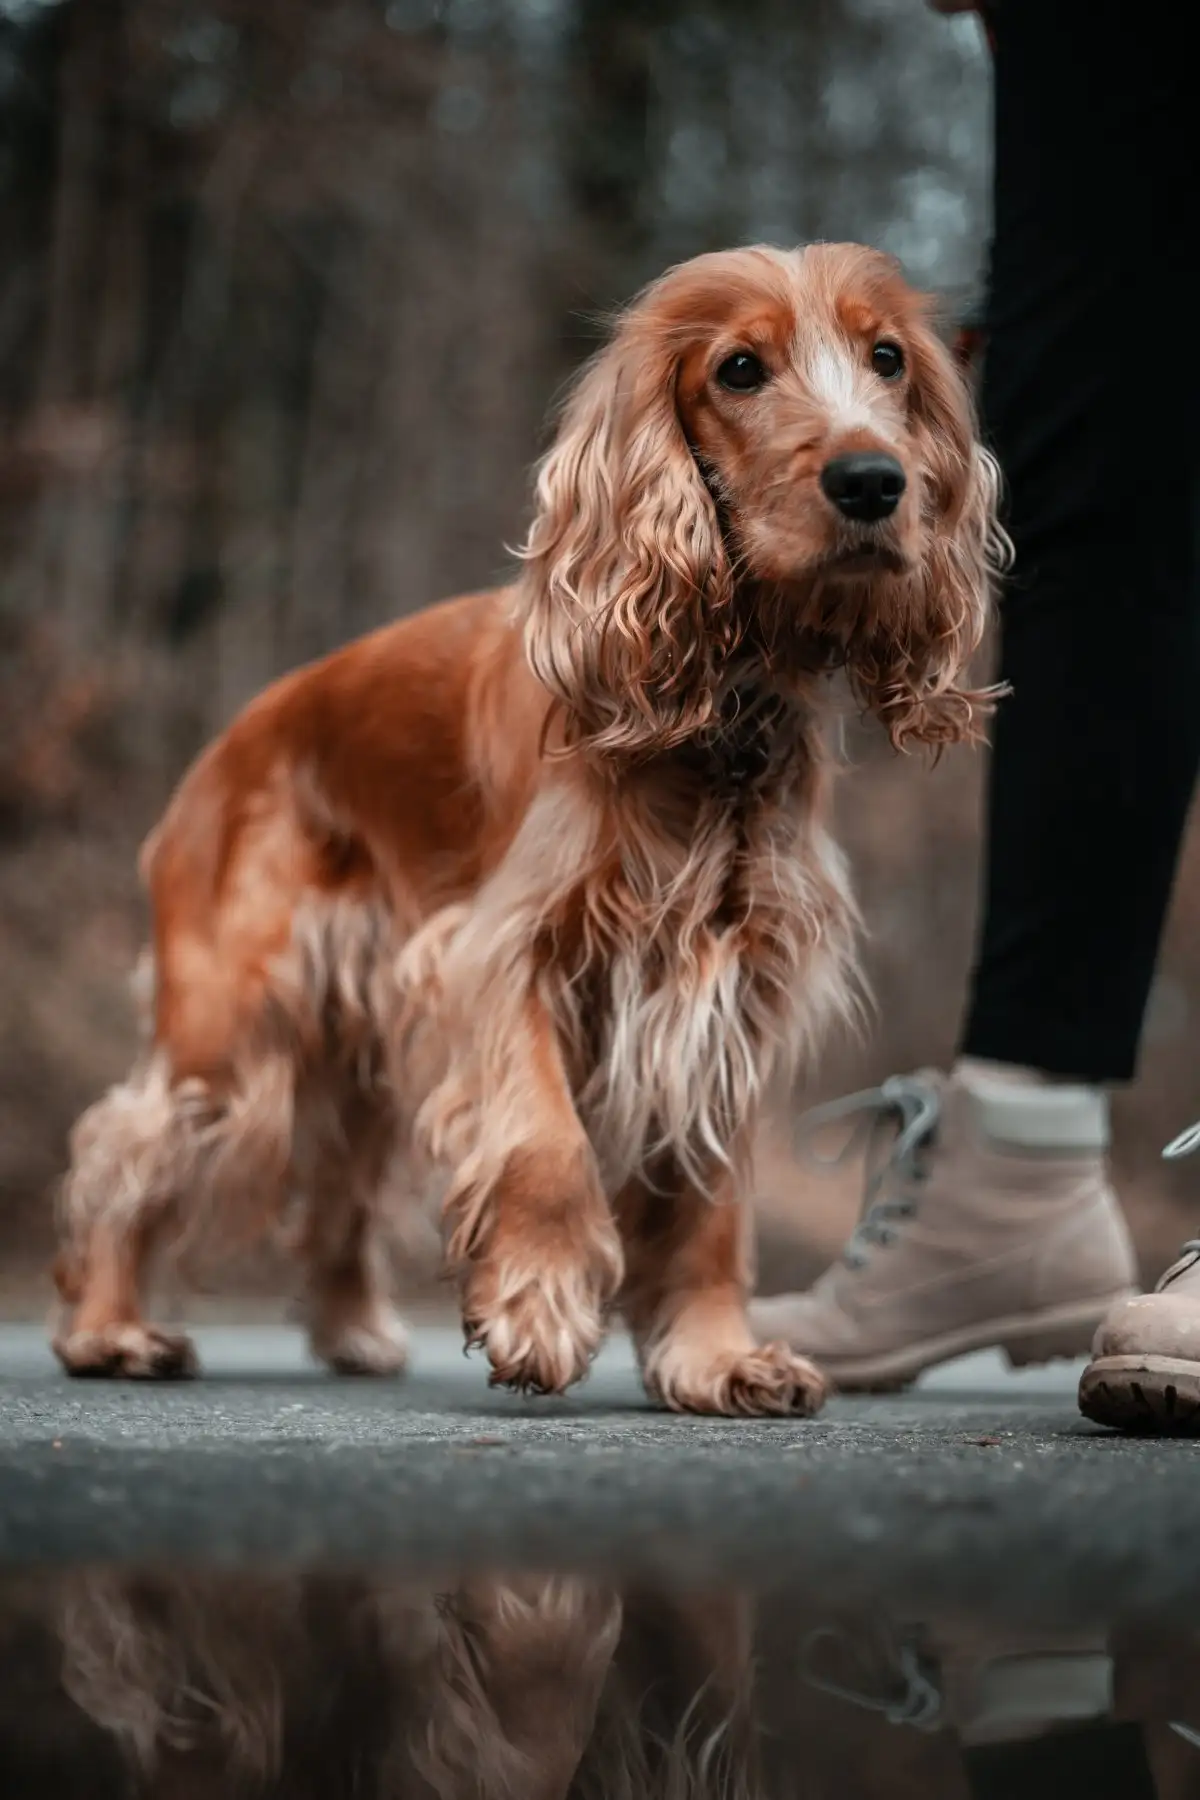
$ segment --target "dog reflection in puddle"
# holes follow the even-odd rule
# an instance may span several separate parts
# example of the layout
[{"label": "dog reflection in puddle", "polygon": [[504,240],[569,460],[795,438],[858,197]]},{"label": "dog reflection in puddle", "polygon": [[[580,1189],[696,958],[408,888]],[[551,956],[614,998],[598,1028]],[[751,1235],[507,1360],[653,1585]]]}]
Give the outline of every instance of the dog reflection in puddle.
[{"label": "dog reflection in puddle", "polygon": [[76,1717],[48,1734],[55,1753],[87,1762],[90,1794],[337,1796],[450,1800],[638,1800],[660,1795],[699,1800],[747,1800],[758,1791],[752,1769],[749,1611],[742,1599],[644,1596],[576,1577],[482,1578],[438,1586],[339,1574],[265,1577],[99,1571],[55,1577],[52,1609],[45,1608],[46,1587],[25,1582],[26,1603],[59,1637],[58,1704]]}]

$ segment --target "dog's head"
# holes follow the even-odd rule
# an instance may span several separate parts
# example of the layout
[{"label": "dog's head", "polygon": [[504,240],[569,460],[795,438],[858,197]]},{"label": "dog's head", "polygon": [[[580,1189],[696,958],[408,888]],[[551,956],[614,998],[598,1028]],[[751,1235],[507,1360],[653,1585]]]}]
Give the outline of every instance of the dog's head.
[{"label": "dog's head", "polygon": [[624,313],[608,346],[582,371],[538,476],[535,517],[524,552],[527,642],[534,669],[565,708],[573,735],[601,751],[645,754],[682,741],[709,722],[734,658],[756,655],[778,676],[844,665],[859,700],[882,719],[894,744],[951,742],[969,735],[985,697],[961,685],[985,623],[992,574],[1002,558],[995,465],[977,440],[970,397],[955,363],[930,326],[928,306],[884,255],[853,245],[820,245],[789,253],[759,248],[702,256],[667,273]]}]

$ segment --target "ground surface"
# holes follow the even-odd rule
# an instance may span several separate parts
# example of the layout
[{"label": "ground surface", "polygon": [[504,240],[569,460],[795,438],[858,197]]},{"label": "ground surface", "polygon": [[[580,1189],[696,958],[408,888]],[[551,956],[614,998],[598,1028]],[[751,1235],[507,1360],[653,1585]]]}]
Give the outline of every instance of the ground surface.
[{"label": "ground surface", "polygon": [[1193,1608],[1200,1600],[1200,1541],[1195,1530],[1200,1445],[1124,1440],[1092,1430],[1074,1410],[1075,1369],[1064,1365],[1015,1377],[987,1356],[952,1366],[907,1397],[837,1401],[813,1424],[676,1418],[647,1408],[623,1344],[608,1349],[587,1384],[567,1399],[531,1401],[489,1391],[478,1359],[464,1360],[453,1332],[429,1327],[417,1332],[413,1371],[405,1382],[338,1381],[307,1366],[299,1338],[281,1329],[211,1328],[199,1334],[206,1378],[178,1386],[70,1382],[58,1373],[37,1330],[0,1326],[0,1560],[161,1559],[393,1561],[415,1564],[603,1567],[646,1576],[831,1579],[927,1604],[933,1591],[969,1591],[993,1606],[1019,1590],[1023,1612],[1128,1608]]}]

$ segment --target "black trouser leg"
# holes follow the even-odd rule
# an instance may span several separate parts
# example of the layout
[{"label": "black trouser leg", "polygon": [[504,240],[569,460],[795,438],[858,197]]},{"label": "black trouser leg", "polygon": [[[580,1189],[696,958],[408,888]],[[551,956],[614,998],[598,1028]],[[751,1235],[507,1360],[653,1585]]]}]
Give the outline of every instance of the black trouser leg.
[{"label": "black trouser leg", "polygon": [[1135,7],[1122,0],[1002,0],[995,17],[995,215],[983,407],[985,430],[1003,465],[1017,566],[1002,605],[1001,676],[1013,686],[996,719],[990,781],[983,919],[964,1052],[1096,1080],[1130,1077],[1200,751],[1200,594],[1196,576],[1200,455],[1200,321],[1196,320],[1197,128],[1186,122],[1193,112],[1198,27],[1194,8]]},{"label": "black trouser leg", "polygon": [[1156,1789],[1139,1725],[1105,1722],[1062,1730],[1033,1739],[964,1750],[964,1764],[973,1800],[1074,1800],[1075,1795],[1092,1800],[1155,1800]]}]

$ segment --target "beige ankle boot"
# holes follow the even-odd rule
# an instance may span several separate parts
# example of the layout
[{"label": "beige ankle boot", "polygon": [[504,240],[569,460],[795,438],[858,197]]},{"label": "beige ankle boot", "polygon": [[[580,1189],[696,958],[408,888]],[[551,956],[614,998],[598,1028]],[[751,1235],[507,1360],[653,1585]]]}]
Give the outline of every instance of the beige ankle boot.
[{"label": "beige ankle boot", "polygon": [[814,1111],[805,1122],[809,1134],[856,1113],[895,1126],[889,1153],[874,1171],[869,1147],[865,1212],[842,1257],[807,1293],[758,1300],[751,1318],[761,1342],[783,1339],[819,1362],[843,1391],[901,1388],[931,1366],[975,1350],[999,1346],[1015,1366],[1086,1354],[1097,1326],[1113,1302],[1134,1293],[1135,1267],[1130,1238],[1104,1166],[1108,1134],[1106,1099],[1093,1089],[1060,1085],[1018,1086],[986,1078],[923,1072]]},{"label": "beige ankle boot", "polygon": [[[1200,1431],[1200,1239],[1186,1243],[1179,1259],[1163,1275],[1153,1293],[1130,1298],[1116,1304],[1101,1323],[1093,1345],[1093,1358],[1081,1379],[1079,1397],[1081,1412],[1097,1422],[1125,1429],[1179,1433]],[[1163,1156],[1171,1158],[1200,1149],[1200,1126],[1193,1126],[1168,1146]]]}]

